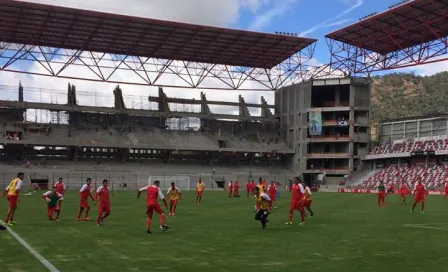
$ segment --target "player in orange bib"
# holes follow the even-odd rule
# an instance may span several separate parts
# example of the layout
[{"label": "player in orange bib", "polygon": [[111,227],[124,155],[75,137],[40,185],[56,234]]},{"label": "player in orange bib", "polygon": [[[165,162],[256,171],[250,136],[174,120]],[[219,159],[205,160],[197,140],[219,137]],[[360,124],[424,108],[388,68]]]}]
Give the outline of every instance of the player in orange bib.
[{"label": "player in orange bib", "polygon": [[170,189],[169,187],[167,194],[165,195],[170,198],[170,211],[169,216],[175,216],[177,205],[178,201],[182,199],[182,195],[180,189],[177,187],[176,187],[174,182],[172,182],[171,185]]},{"label": "player in orange bib", "polygon": [[312,210],[311,209],[312,199],[312,195],[310,187],[303,184],[304,188],[303,203],[304,206],[308,211],[310,213],[310,217],[313,217],[314,214]]},{"label": "player in orange bib", "polygon": [[259,183],[255,186],[259,188],[261,194],[262,193],[266,192],[266,187],[265,182],[261,179],[263,178],[259,178]]},{"label": "player in orange bib", "polygon": [[200,178],[196,186],[197,197],[196,198],[196,203],[198,206],[201,202],[203,193],[205,189],[205,186],[201,179]]},{"label": "player in orange bib", "polygon": [[14,221],[14,216],[17,209],[18,204],[19,200],[19,193],[22,186],[24,175],[25,174],[21,172],[17,174],[17,178],[13,179],[10,183],[6,188],[2,194],[2,196],[7,196],[8,201],[9,205],[5,222],[6,225],[11,226],[16,224],[18,223]]},{"label": "player in orange bib", "polygon": [[109,216],[111,211],[110,206],[110,192],[108,186],[108,180],[104,178],[102,185],[97,190],[95,196],[95,205],[98,205],[98,211],[97,226],[103,226],[103,221]]}]

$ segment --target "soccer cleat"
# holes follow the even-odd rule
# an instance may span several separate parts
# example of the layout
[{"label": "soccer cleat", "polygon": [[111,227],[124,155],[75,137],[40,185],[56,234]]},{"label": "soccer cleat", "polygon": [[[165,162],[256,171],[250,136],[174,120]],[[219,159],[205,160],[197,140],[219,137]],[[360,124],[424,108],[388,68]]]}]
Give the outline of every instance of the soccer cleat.
[{"label": "soccer cleat", "polygon": [[15,225],[10,222],[7,223],[5,225],[10,227]]},{"label": "soccer cleat", "polygon": [[292,225],[292,222],[288,222],[286,223],[284,224],[286,225]]},{"label": "soccer cleat", "polygon": [[84,218],[84,221],[91,221],[91,219],[89,218]]},{"label": "soccer cleat", "polygon": [[57,219],[55,220],[58,222],[61,220]]},{"label": "soccer cleat", "polygon": [[152,234],[152,233],[150,229],[147,229],[147,234]]},{"label": "soccer cleat", "polygon": [[421,214],[424,214],[424,211],[421,211]]},{"label": "soccer cleat", "polygon": [[161,231],[164,232],[168,230],[170,228],[168,226],[164,225],[162,226],[160,226]]},{"label": "soccer cleat", "polygon": [[8,223],[11,223],[12,225],[16,225],[19,224],[15,221],[11,221]]},{"label": "soccer cleat", "polygon": [[413,210],[412,210],[408,213],[412,214],[413,212]]},{"label": "soccer cleat", "polygon": [[79,217],[75,220],[80,221],[81,221],[81,219]]},{"label": "soccer cleat", "polygon": [[305,225],[305,222],[302,222],[298,225],[301,226]]}]

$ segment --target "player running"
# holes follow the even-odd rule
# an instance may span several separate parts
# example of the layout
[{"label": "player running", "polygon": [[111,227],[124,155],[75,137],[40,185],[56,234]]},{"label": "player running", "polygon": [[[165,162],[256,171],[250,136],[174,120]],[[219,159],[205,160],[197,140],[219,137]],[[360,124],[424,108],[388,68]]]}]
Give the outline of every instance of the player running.
[{"label": "player running", "polygon": [[310,214],[310,217],[313,217],[314,214],[312,210],[311,211],[312,195],[311,190],[309,186],[304,185],[305,189],[304,187],[303,204],[306,209],[307,209]]},{"label": "player running", "polygon": [[400,192],[401,198],[402,202],[401,200],[401,205],[406,204],[406,198],[408,190],[408,187],[405,181],[403,180],[400,186]]},{"label": "player running", "polygon": [[386,186],[385,186],[383,181],[381,179],[377,188],[378,191],[377,196],[377,206],[380,207],[382,203],[383,208],[386,207],[385,197],[386,195]]},{"label": "player running", "polygon": [[265,193],[260,192],[260,189],[257,187],[255,190],[256,207],[257,207],[255,218],[255,220],[260,221],[262,225],[262,229],[266,229],[266,224],[270,221],[266,218],[268,218],[270,206],[272,206],[272,202],[270,197]]},{"label": "player running", "polygon": [[[63,184],[63,179],[64,178],[60,177],[58,179],[58,183],[57,181],[54,185],[55,189],[56,187],[56,192],[64,196],[65,195],[66,187],[64,183]],[[59,204],[59,207],[63,206],[62,205],[62,199]]]},{"label": "player running", "polygon": [[84,210],[85,208],[86,210],[84,220],[85,221],[90,221],[89,217],[88,217],[90,209],[90,204],[89,206],[88,199],[91,198],[94,202],[94,199],[91,193],[91,178],[87,178],[86,183],[81,188],[79,193],[80,197],[80,205],[78,214],[77,219],[77,221],[81,221],[81,217]]},{"label": "player running", "polygon": [[166,208],[168,208],[167,205],[166,200],[164,196],[159,187],[161,183],[156,179],[152,185],[148,186],[139,189],[138,193],[137,198],[140,198],[141,192],[146,191],[147,197],[146,201],[147,203],[147,212],[146,210],[147,218],[146,222],[147,228],[147,233],[152,234],[150,227],[153,214],[154,211],[160,215],[160,229],[164,232],[170,228],[165,224],[165,216],[162,209],[158,203],[158,196],[162,200]]},{"label": "player running", "polygon": [[[110,192],[108,187],[108,183],[109,183],[107,179],[104,179],[101,186],[97,189],[95,196],[95,205],[98,205],[98,209],[97,226],[104,226],[103,222],[110,214]],[[99,205],[98,203],[99,200]]]},{"label": "player running", "polygon": [[278,192],[277,187],[274,181],[271,181],[271,183],[268,187],[267,189],[267,193],[271,200],[271,204],[270,208],[271,210],[273,205],[276,210],[277,206],[276,208],[276,202],[277,190]]},{"label": "player running", "polygon": [[410,213],[413,213],[415,208],[418,203],[421,203],[421,213],[423,214],[424,212],[426,192],[426,187],[422,182],[422,181],[421,177],[418,177],[418,181],[414,188],[413,193],[415,199],[411,210]]},{"label": "player running", "polygon": [[263,181],[261,177],[259,179],[259,183],[255,186],[259,188],[260,192],[260,193],[264,193],[266,190],[265,182]]},{"label": "player running", "polygon": [[196,186],[197,197],[196,198],[196,203],[198,206],[201,202],[204,190],[205,190],[205,186],[201,179],[200,178]]},{"label": "player running", "polygon": [[[47,204],[47,215],[49,219],[50,220],[54,220],[59,221],[60,211],[61,213],[60,205],[59,205],[61,200],[62,201],[64,196],[56,191],[59,190],[55,187],[50,191],[45,192],[47,193],[42,194],[42,198],[46,200]],[[56,218],[52,217],[55,212],[56,214]]]},{"label": "player running", "polygon": [[169,216],[175,216],[177,205],[178,201],[182,199],[182,195],[180,189],[177,187],[176,187],[174,182],[171,182],[171,186],[168,190],[166,196],[169,197],[170,197],[170,206],[169,210],[170,210]]},{"label": "player running", "polygon": [[298,177],[294,177],[294,183],[292,186],[292,193],[289,211],[289,216],[288,221],[285,225],[292,225],[292,221],[293,215],[294,210],[298,210],[300,213],[301,218],[301,222],[300,225],[303,225],[305,222],[305,217],[306,215],[304,210],[303,203],[304,188],[302,184],[300,182],[300,178]]},{"label": "player running", "polygon": [[6,218],[5,220],[5,224],[9,226],[12,226],[17,224],[18,223],[14,221],[14,216],[18,206],[19,198],[19,193],[22,186],[23,181],[24,177],[24,173],[21,172],[17,174],[17,178],[13,179],[10,183],[6,188],[2,194],[2,196],[7,196],[8,201],[9,205]]}]

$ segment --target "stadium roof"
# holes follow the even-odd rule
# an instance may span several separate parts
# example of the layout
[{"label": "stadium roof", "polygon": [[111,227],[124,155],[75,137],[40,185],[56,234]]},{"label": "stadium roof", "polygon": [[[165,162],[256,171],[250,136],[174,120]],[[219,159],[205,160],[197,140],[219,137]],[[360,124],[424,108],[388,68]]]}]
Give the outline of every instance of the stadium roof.
[{"label": "stadium roof", "polygon": [[192,62],[207,63],[270,69],[316,41],[314,39],[291,36],[261,33],[157,20],[69,8],[8,0],[0,0],[0,41],[4,42],[33,45],[125,55]]},{"label": "stadium roof", "polygon": [[448,0],[414,0],[400,6],[393,8],[326,35],[327,38],[339,41],[385,55],[389,53],[443,38],[448,36],[448,19],[446,16],[448,4]]}]

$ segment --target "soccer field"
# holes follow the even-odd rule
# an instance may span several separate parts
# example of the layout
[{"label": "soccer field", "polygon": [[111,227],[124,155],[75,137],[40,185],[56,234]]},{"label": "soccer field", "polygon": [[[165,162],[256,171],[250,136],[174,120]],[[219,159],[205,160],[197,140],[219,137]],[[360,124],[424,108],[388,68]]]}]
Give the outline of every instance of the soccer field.
[{"label": "soccer field", "polygon": [[[31,196],[22,196],[16,220],[20,224],[12,228],[31,246],[61,271],[181,271],[185,272],[216,271],[349,271],[447,271],[448,255],[445,251],[448,238],[447,202],[441,197],[427,197],[427,214],[409,214],[410,205],[400,205],[398,196],[388,196],[388,208],[376,208],[376,195],[317,193],[313,195],[313,208],[316,215],[303,226],[296,224],[289,226],[284,225],[287,219],[289,194],[283,193],[276,210],[270,215],[270,221],[266,230],[262,231],[259,222],[254,220],[254,200],[243,197],[228,199],[223,192],[205,192],[202,205],[194,205],[195,192],[186,192],[179,204],[176,217],[167,217],[168,231],[163,233],[158,228],[158,215],[154,219],[152,236],[145,233],[145,198],[136,199],[134,192],[119,192],[112,199],[112,214],[105,222],[106,226],[97,228],[94,222],[75,222],[78,206],[78,193],[69,192],[64,201],[60,222],[46,221],[46,204],[40,197],[39,192]],[[0,233],[0,271],[49,271],[6,231]],[[7,201],[1,199],[2,218],[6,210]],[[91,219],[96,218],[96,210],[91,213]],[[298,213],[294,219],[298,223]]]}]

